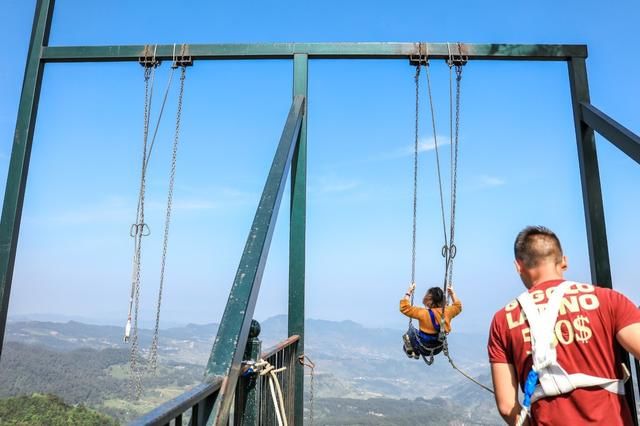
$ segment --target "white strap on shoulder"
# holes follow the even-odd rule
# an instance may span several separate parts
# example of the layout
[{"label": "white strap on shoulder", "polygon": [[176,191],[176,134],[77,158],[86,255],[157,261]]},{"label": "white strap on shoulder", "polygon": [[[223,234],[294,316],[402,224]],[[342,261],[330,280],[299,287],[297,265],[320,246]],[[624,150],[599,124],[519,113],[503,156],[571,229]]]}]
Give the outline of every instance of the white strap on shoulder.
[{"label": "white strap on shoulder", "polygon": [[569,281],[565,281],[554,288],[553,292],[549,298],[545,308],[541,311],[534,302],[531,294],[527,291],[523,292],[517,299],[523,310],[528,322],[531,332],[533,363],[535,371],[538,371],[556,362],[556,353],[554,343],[554,336],[555,326],[561,302],[566,290],[574,283]]}]

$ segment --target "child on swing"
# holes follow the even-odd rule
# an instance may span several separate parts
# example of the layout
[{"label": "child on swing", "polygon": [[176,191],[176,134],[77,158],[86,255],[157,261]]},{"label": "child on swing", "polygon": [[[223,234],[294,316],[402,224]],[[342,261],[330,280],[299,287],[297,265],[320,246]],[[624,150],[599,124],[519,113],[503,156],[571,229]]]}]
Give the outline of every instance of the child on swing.
[{"label": "child on swing", "polygon": [[[411,325],[408,333],[403,336],[405,353],[409,356],[417,359],[422,355],[428,356],[438,354],[442,349],[442,344],[439,335],[444,324],[444,333],[448,334],[451,330],[451,320],[462,312],[462,304],[451,285],[447,290],[452,302],[450,306],[445,306],[446,302],[443,290],[438,287],[432,287],[426,293],[423,299],[424,308],[412,305],[410,299],[415,290],[415,283],[412,283],[400,302],[400,312],[408,317],[418,320],[420,329],[416,331]],[[423,348],[430,349],[429,353],[424,353]],[[444,307],[444,323],[443,321],[443,305]]]}]

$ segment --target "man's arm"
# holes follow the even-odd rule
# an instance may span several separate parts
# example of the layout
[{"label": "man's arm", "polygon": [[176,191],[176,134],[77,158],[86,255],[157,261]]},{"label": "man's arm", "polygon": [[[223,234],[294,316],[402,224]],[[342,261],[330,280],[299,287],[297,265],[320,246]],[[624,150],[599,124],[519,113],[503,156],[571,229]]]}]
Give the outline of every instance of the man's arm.
[{"label": "man's arm", "polygon": [[516,423],[521,407],[517,400],[517,377],[513,365],[506,363],[491,363],[491,370],[495,395],[496,404],[500,414],[507,424],[512,425]]},{"label": "man's arm", "polygon": [[616,335],[617,340],[624,349],[633,355],[636,359],[640,359],[640,323],[635,323],[627,326],[621,329]]}]

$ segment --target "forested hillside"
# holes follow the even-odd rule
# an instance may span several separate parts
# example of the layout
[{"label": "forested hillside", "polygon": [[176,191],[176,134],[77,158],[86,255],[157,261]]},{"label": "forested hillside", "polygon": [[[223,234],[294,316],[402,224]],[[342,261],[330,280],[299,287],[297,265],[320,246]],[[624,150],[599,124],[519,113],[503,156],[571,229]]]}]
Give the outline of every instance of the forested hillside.
[{"label": "forested hillside", "polygon": [[14,397],[0,400],[0,424],[4,426],[42,425],[55,426],[116,426],[118,422],[102,414],[98,413],[83,406],[69,406],[59,397],[52,395],[43,395],[35,394],[31,396]]},{"label": "forested hillside", "polygon": [[161,402],[182,392],[202,378],[202,367],[193,365],[170,363],[161,365],[157,375],[145,375],[143,382],[145,392],[142,399],[136,402],[131,401],[131,385],[128,375],[129,350],[123,349],[109,349],[97,350],[86,348],[65,352],[58,352],[39,345],[27,345],[16,342],[7,342],[4,347],[0,367],[0,398],[37,393],[56,395],[69,404],[83,404],[124,422],[128,421],[142,414]]}]

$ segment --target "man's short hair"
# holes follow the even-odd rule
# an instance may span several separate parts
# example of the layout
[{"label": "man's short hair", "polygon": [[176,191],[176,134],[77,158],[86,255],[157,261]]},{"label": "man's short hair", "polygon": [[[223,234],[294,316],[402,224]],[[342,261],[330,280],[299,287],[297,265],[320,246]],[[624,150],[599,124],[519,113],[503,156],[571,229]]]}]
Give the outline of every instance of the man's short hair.
[{"label": "man's short hair", "polygon": [[550,260],[556,263],[561,263],[563,254],[561,245],[559,240],[555,233],[549,229],[543,226],[528,226],[521,231],[516,237],[514,245],[514,252],[515,258],[521,262],[527,268],[534,268],[538,266],[542,260]]}]

